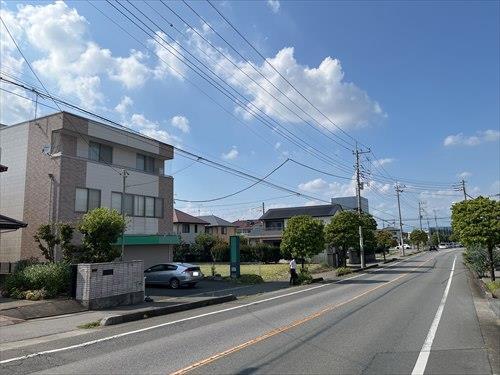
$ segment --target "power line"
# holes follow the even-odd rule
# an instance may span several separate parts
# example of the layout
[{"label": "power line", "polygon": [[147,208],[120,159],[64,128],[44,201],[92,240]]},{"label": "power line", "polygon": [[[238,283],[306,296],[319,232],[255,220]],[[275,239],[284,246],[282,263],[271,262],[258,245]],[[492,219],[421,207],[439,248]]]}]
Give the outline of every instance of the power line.
[{"label": "power line", "polygon": [[286,160],[276,167],[262,178],[250,185],[244,188],[230,194],[225,195],[220,197],[204,200],[190,200],[175,198],[176,201],[183,202],[198,203],[211,202],[220,200],[228,198],[234,196],[251,188],[262,182],[268,177],[285,165],[289,160],[290,159],[286,159]]}]

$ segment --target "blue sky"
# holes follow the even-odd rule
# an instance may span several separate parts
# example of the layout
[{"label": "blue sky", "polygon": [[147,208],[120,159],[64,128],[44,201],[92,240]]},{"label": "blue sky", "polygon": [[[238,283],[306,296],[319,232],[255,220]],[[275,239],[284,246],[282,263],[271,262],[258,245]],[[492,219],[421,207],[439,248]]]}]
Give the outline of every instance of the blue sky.
[{"label": "blue sky", "polygon": [[[498,194],[500,189],[499,105],[500,99],[499,3],[494,1],[454,2],[403,2],[227,1],[213,3],[292,84],[340,127],[374,151],[363,162],[369,187],[364,191],[376,216],[393,220],[397,211],[393,185],[387,177],[382,180],[375,174],[388,174],[407,183],[402,209],[406,225],[417,225],[417,201],[426,201],[427,212],[437,211],[438,217],[448,217],[451,202],[461,199],[460,193],[450,191],[450,184],[466,177],[468,191],[472,196]],[[38,2],[34,4],[2,1],[2,17],[42,79],[53,93],[149,135],[262,176],[289,157],[333,174],[352,177],[353,154],[329,139],[343,134],[298,96],[221,18],[205,1],[188,3],[242,55],[254,65],[256,70],[233,51],[182,2],[165,2],[238,66],[238,70],[202,40],[165,7],[156,2],[150,4],[174,26],[170,26],[145,4],[136,5],[177,41],[176,48],[183,46],[248,99],[252,106],[332,159],[335,165],[325,163],[270,130],[221,95],[153,40],[135,28],[113,8],[101,1],[93,4],[123,26],[148,49],[118,28],[87,2]],[[168,173],[175,173],[175,198],[191,200],[209,199],[227,194],[247,186],[249,182],[177,156],[167,167]],[[280,198],[287,194],[261,185],[228,199],[204,204],[177,202],[176,206],[192,213],[213,213],[229,219],[258,217],[263,199],[267,207],[319,203],[309,198],[294,197]],[[288,162],[268,180],[321,199],[353,193],[352,182],[308,170]],[[2,27],[2,70],[29,82],[36,82]],[[33,116],[33,103],[1,91],[1,120],[8,125]],[[306,119],[319,130],[314,130],[268,95],[262,87],[299,113],[293,103],[312,116]],[[192,81],[204,90],[227,111],[216,105],[188,81]],[[285,98],[270,85],[269,80],[286,93]],[[165,66],[165,61],[176,68],[185,78]],[[260,87],[251,83],[241,70],[258,82]],[[160,43],[168,37],[158,33],[155,40]],[[2,89],[16,90],[2,83]]]}]

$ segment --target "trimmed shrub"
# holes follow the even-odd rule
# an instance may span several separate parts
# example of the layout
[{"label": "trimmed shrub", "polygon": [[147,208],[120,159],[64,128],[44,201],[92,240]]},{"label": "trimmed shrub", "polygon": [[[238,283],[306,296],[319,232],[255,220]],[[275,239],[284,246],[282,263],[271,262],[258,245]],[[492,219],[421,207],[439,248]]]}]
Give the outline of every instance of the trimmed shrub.
[{"label": "trimmed shrub", "polygon": [[[464,261],[468,264],[471,269],[477,273],[479,277],[484,277],[486,272],[489,270],[489,258],[488,254],[487,249],[481,246],[477,245],[475,246],[471,246],[466,249],[463,254]],[[494,266],[497,267],[500,263],[500,251],[497,249],[493,249],[493,254]]]},{"label": "trimmed shrub", "polygon": [[352,273],[352,270],[350,268],[346,267],[340,267],[335,270],[337,276],[341,276],[346,275]]},{"label": "trimmed shrub", "polygon": [[69,264],[62,262],[56,263],[44,263],[31,265],[8,276],[5,283],[5,288],[8,294],[15,298],[28,298],[32,299],[38,297],[38,299],[43,298],[50,298],[67,293],[69,289],[71,273]]},{"label": "trimmed shrub", "polygon": [[300,285],[305,284],[309,284],[312,282],[313,278],[311,274],[307,268],[302,268],[298,274],[298,284]]},{"label": "trimmed shrub", "polygon": [[259,284],[264,282],[263,278],[261,276],[254,274],[243,274],[238,278],[237,282],[245,284]]},{"label": "trimmed shrub", "polygon": [[23,269],[27,267],[35,264],[39,264],[41,262],[37,259],[39,258],[31,257],[30,258],[24,259],[21,260],[17,262],[16,267],[14,272],[18,272],[23,270]]}]

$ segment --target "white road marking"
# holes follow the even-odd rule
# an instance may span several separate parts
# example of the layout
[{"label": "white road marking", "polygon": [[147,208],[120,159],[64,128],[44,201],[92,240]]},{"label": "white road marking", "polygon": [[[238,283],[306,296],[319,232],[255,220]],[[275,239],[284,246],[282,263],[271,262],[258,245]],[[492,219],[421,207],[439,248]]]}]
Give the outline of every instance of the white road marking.
[{"label": "white road marking", "polygon": [[430,355],[431,349],[437,330],[445,305],[450,288],[452,280],[455,267],[456,259],[456,255],[455,255],[449,278],[442,298],[437,311],[433,320],[427,336],[422,347],[415,365],[412,372],[412,375],[423,375],[425,371],[428,360]]},{"label": "white road marking", "polygon": [[[223,309],[177,320],[143,328],[114,335],[89,341],[65,347],[38,352],[8,359],[0,361],[1,364],[22,360],[48,354],[50,354],[85,347],[95,344],[147,331],[179,323],[226,312],[260,304],[274,300],[321,288],[347,280],[353,279],[367,274],[363,273],[356,274],[357,275],[339,280],[333,283],[323,284],[308,288],[252,302],[245,304]],[[381,269],[388,268],[421,254],[416,254],[405,259],[395,263],[391,263],[386,267],[378,268]]]}]

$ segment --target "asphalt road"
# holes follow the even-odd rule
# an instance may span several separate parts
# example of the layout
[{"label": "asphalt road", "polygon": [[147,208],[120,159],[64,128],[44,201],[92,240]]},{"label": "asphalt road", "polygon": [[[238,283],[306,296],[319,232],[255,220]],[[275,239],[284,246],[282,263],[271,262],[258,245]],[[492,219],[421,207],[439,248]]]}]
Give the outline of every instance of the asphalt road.
[{"label": "asphalt road", "polygon": [[[335,283],[287,289],[226,304],[97,330],[89,334],[2,353],[1,360],[17,359],[0,365],[1,374],[35,372],[51,374],[126,373],[169,373],[184,369],[196,373],[238,373],[242,374],[265,373],[339,373],[343,374],[366,373],[393,373],[488,374],[492,373],[459,250],[422,254],[393,265]],[[52,352],[36,354],[48,350]]]}]

